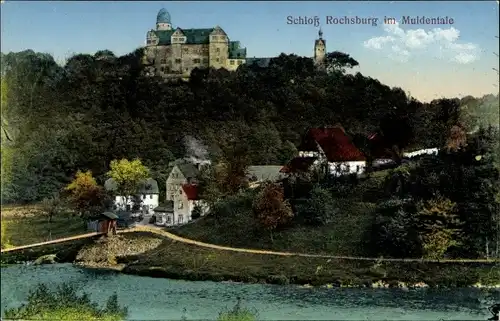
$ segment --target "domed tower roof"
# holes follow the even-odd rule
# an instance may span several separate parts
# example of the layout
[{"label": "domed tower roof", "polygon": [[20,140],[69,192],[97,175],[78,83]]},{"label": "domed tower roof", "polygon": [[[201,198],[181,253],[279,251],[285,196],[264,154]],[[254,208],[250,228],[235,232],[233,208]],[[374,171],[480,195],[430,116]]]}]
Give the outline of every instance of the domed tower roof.
[{"label": "domed tower roof", "polygon": [[156,23],[166,23],[171,24],[171,17],[169,13],[166,9],[163,8],[158,12],[157,17]]}]

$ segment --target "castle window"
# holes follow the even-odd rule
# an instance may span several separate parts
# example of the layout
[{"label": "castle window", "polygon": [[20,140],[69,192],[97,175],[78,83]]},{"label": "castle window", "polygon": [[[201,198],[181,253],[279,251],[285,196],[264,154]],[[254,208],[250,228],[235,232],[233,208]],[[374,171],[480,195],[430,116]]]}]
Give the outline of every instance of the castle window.
[{"label": "castle window", "polygon": [[220,52],[220,48],[216,48],[216,52],[219,53]]},{"label": "castle window", "polygon": [[239,62],[238,60],[238,65],[241,65],[242,63],[241,59]]},{"label": "castle window", "polygon": [[184,50],[184,53],[189,53],[189,48],[184,48],[183,52]]},{"label": "castle window", "polygon": [[204,58],[203,61],[203,63],[208,63],[209,59],[208,61],[208,58]]},{"label": "castle window", "polygon": [[216,62],[219,62],[219,58],[216,58]]},{"label": "castle window", "polygon": [[235,63],[235,61],[234,60],[230,60],[230,65],[234,65]]},{"label": "castle window", "polygon": [[195,64],[199,64],[200,63],[200,59],[196,58],[198,59],[193,59],[193,63]]},{"label": "castle window", "polygon": [[162,72],[164,72],[164,67],[161,67],[160,70]]},{"label": "castle window", "polygon": [[160,59],[160,64],[166,64],[166,59]]},{"label": "castle window", "polygon": [[176,64],[180,64],[181,63],[181,59],[175,59],[175,62]]}]

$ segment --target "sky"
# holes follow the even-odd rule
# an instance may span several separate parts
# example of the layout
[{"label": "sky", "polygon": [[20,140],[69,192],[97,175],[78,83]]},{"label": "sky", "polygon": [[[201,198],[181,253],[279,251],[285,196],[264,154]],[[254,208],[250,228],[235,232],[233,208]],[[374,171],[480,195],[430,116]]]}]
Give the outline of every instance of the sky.
[{"label": "sky", "polygon": [[[52,54],[60,63],[75,53],[94,53],[99,50],[108,49],[120,56],[144,45],[147,31],[155,27],[157,11],[164,7],[169,11],[174,27],[189,28],[209,28],[218,25],[225,30],[231,40],[239,40],[247,49],[248,57],[274,57],[283,52],[312,57],[314,44],[320,26],[329,51],[341,51],[349,54],[360,63],[354,70],[388,85],[400,87],[412,96],[424,101],[445,97],[480,96],[499,92],[499,75],[493,68],[499,69],[499,39],[499,6],[497,1],[351,1],[253,2],[237,1],[217,2],[131,1],[127,2],[113,1],[15,1],[5,0],[1,5],[1,51],[5,53],[28,49]],[[448,17],[444,24],[431,25],[421,21],[405,25],[404,16],[419,17]],[[356,19],[379,18],[376,24],[347,24],[331,23],[347,17]],[[288,23],[299,18],[310,18],[311,24]],[[392,23],[384,24],[384,17],[395,18]]]}]

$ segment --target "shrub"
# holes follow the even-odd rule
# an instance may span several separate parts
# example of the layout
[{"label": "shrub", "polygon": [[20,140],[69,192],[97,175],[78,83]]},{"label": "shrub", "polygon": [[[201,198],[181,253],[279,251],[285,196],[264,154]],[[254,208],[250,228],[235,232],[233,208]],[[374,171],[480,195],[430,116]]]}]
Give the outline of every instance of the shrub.
[{"label": "shrub", "polygon": [[115,321],[124,320],[128,314],[127,309],[119,306],[116,294],[112,295],[108,300],[104,308],[99,308],[97,304],[90,301],[88,294],[85,293],[80,296],[76,293],[76,289],[68,284],[62,284],[54,291],[50,291],[47,286],[43,284],[39,284],[34,290],[30,291],[27,299],[27,303],[15,308],[5,311],[5,319],[39,320],[81,321],[92,321],[96,320],[105,321]]},{"label": "shrub", "polygon": [[194,206],[191,216],[191,217],[193,220],[199,218],[201,216],[202,210],[200,206],[199,205],[195,205],[197,206]]},{"label": "shrub", "polygon": [[302,202],[298,203],[296,208],[299,220],[306,224],[313,225],[324,225],[332,222],[338,211],[331,193],[329,190],[317,186],[311,191],[310,196]]},{"label": "shrub", "polygon": [[236,305],[231,309],[220,313],[216,321],[257,321],[257,312],[244,307],[241,304],[241,300],[239,297]]}]

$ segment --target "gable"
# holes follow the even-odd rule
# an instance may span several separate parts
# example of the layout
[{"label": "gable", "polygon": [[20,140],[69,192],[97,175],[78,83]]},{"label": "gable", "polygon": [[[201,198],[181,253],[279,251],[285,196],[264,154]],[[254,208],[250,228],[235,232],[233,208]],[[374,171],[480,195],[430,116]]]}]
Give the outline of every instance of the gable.
[{"label": "gable", "polygon": [[184,34],[180,28],[176,30],[172,35],[173,36],[184,36]]},{"label": "gable", "polygon": [[182,179],[186,179],[185,175],[183,173],[179,168],[178,165],[175,165],[172,169],[167,179],[167,181],[174,180]]},{"label": "gable", "polygon": [[[181,29],[179,36],[186,36],[186,44],[209,44],[209,37],[214,29],[212,28],[208,28],[204,29]],[[171,37],[180,30],[158,30],[154,32],[159,39],[158,45],[171,45]]]}]

